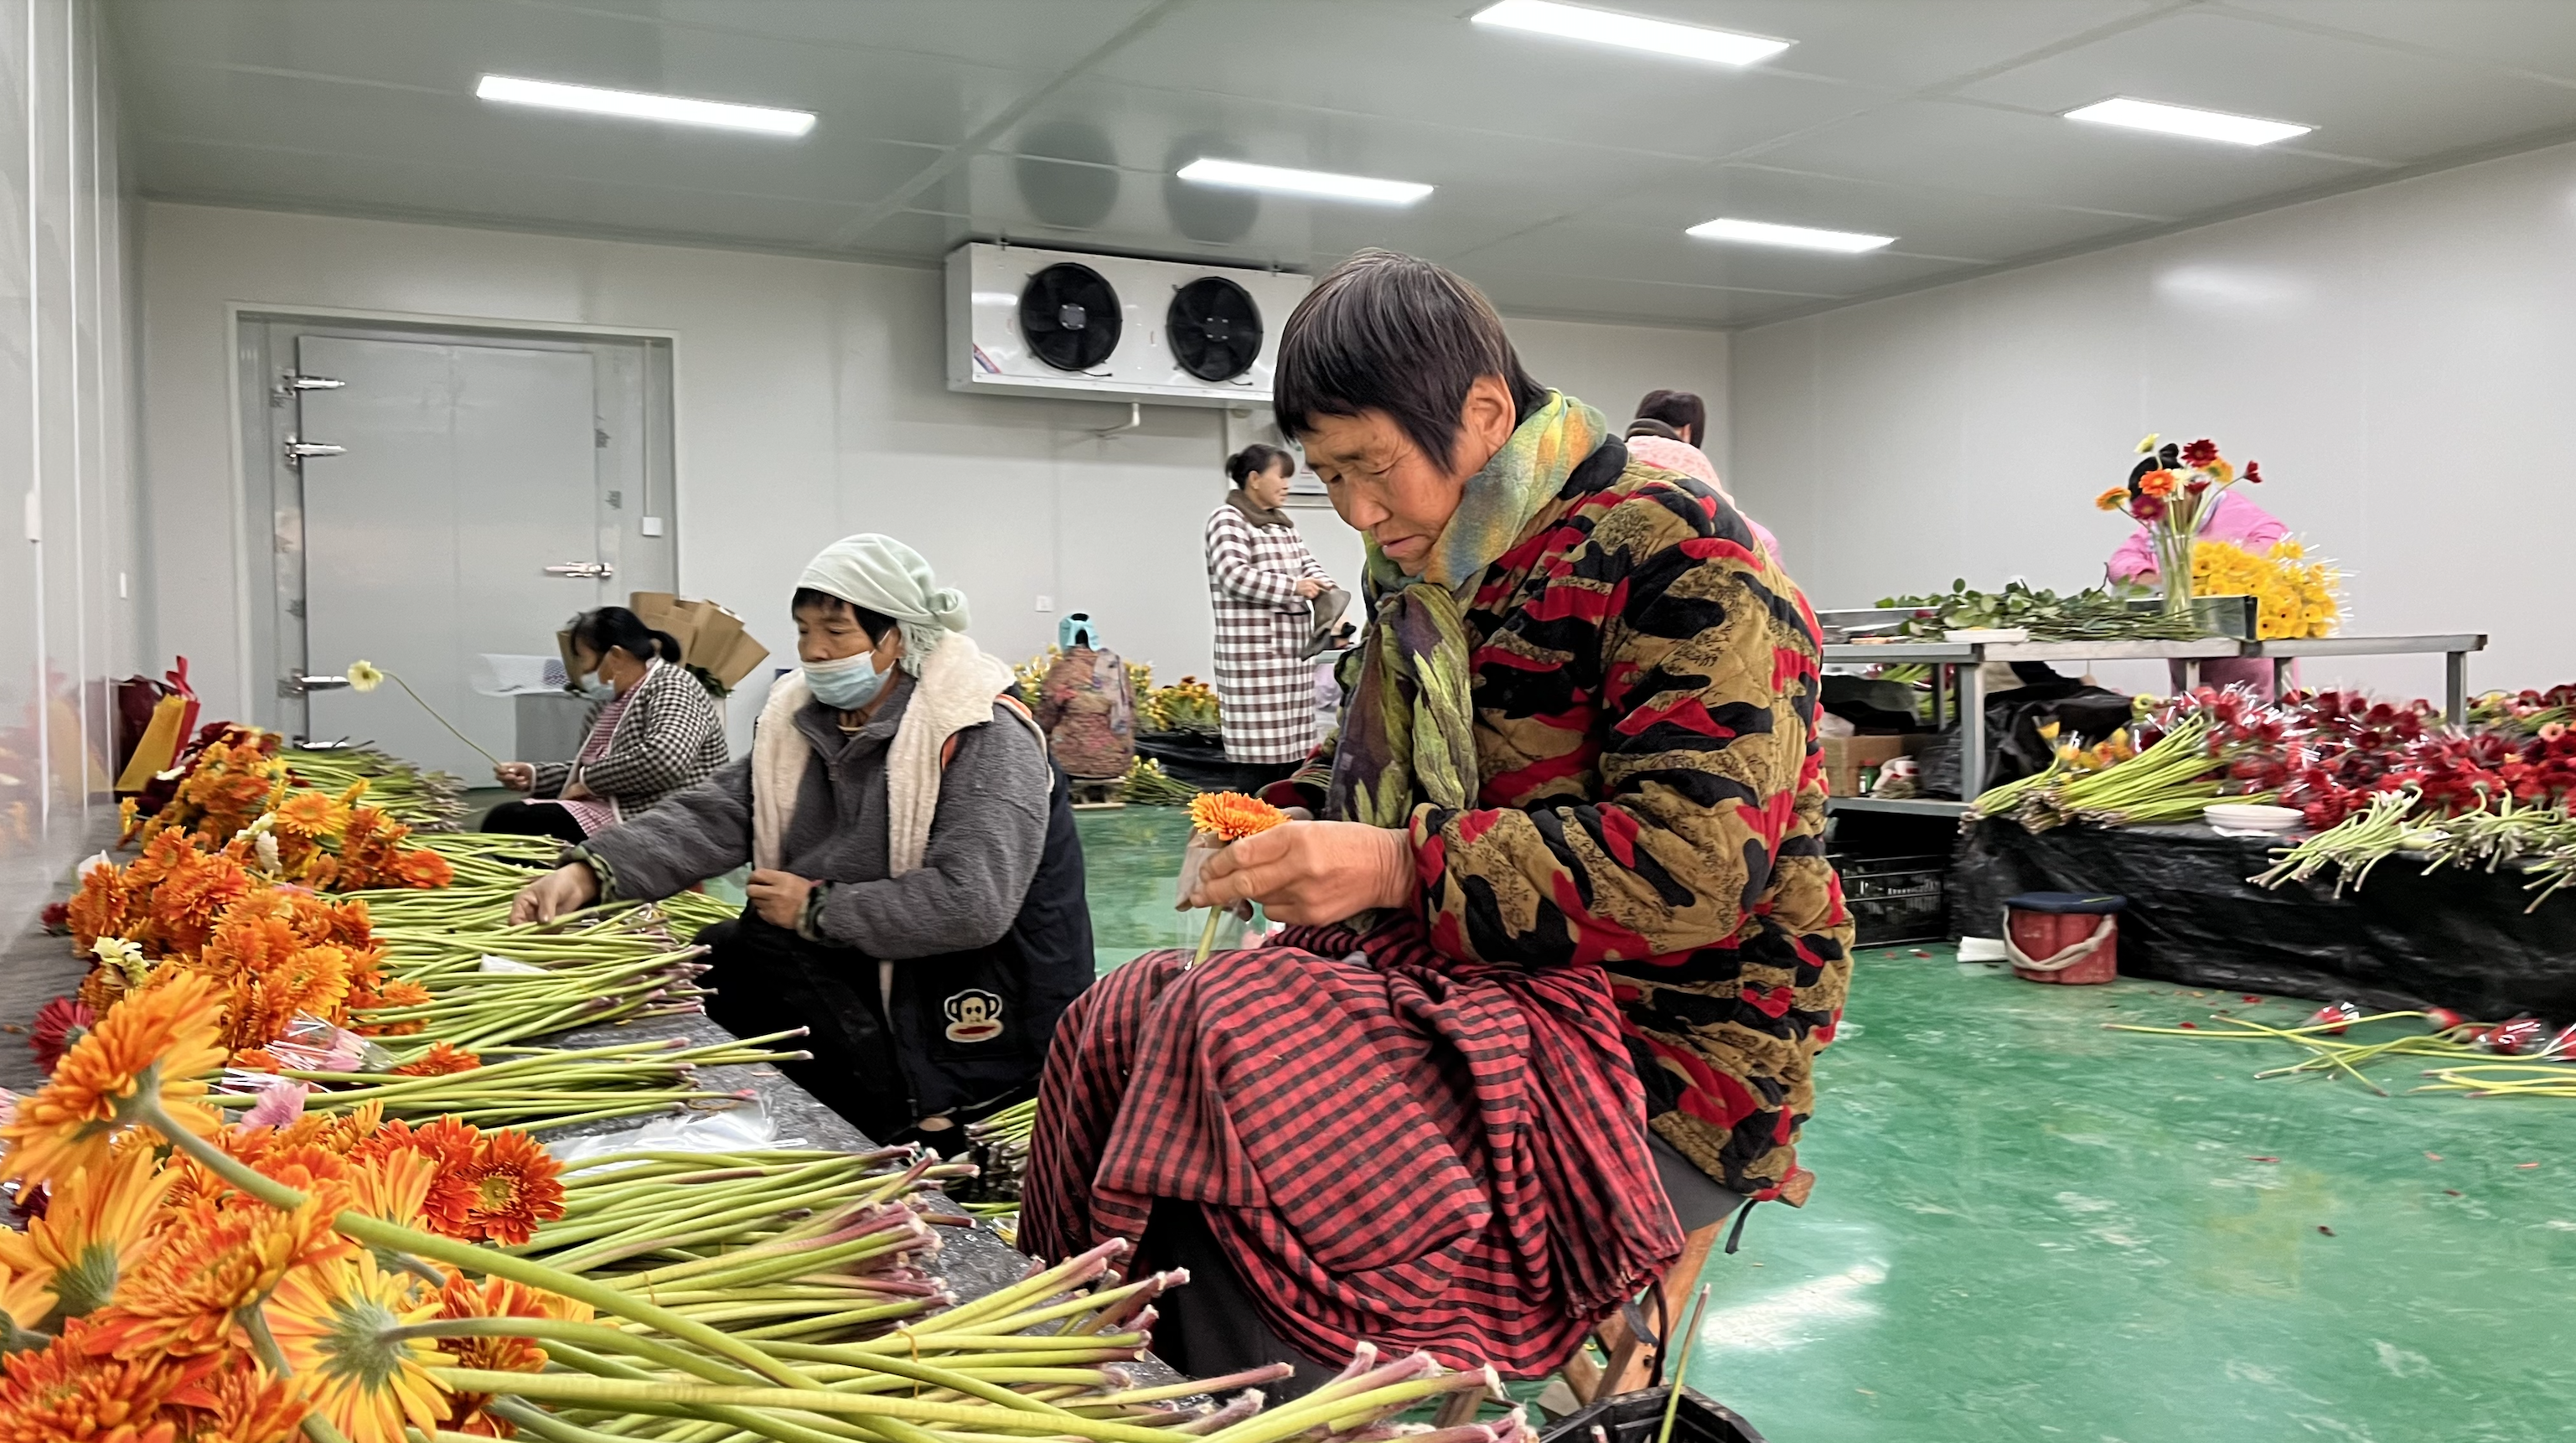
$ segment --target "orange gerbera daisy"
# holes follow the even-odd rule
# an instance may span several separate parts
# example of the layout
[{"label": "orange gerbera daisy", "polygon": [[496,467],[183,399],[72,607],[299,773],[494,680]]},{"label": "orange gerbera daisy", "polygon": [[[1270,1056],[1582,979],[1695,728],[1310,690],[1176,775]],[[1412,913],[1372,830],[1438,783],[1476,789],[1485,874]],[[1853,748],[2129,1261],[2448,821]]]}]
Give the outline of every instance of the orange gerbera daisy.
[{"label": "orange gerbera daisy", "polygon": [[310,1378],[315,1409],[354,1443],[403,1443],[405,1425],[433,1434],[447,1411],[442,1389],[425,1370],[443,1361],[432,1341],[420,1338],[388,1339],[388,1332],[438,1316],[440,1301],[418,1278],[381,1269],[372,1252],[360,1251],[351,1257],[289,1274],[264,1311],[292,1375]]},{"label": "orange gerbera daisy", "polygon": [[23,1273],[48,1272],[61,1315],[81,1317],[106,1304],[146,1248],[161,1205],[178,1175],[162,1169],[150,1148],[122,1147],[102,1165],[77,1169],[53,1183],[45,1213],[30,1220],[24,1234],[0,1229],[0,1262]]},{"label": "orange gerbera daisy", "polygon": [[356,1251],[331,1228],[342,1194],[329,1191],[290,1211],[236,1195],[222,1203],[200,1203],[172,1215],[109,1306],[96,1315],[91,1348],[126,1358],[153,1356],[189,1357],[221,1351],[234,1339],[235,1313],[266,1298],[293,1272],[323,1265]]},{"label": "orange gerbera daisy", "polygon": [[0,1364],[0,1443],[173,1443],[177,1423],[162,1414],[163,1403],[187,1380],[179,1368],[165,1359],[116,1360],[90,1352],[81,1322],[75,1320],[45,1349],[15,1352]]},{"label": "orange gerbera daisy", "polygon": [[2118,510],[2128,501],[2129,493],[2125,486],[2116,486],[2105,490],[2096,497],[2094,503],[2099,510],[2106,512]]},{"label": "orange gerbera daisy", "polygon": [[221,1066],[227,1055],[219,1043],[220,1003],[210,983],[195,974],[179,974],[165,983],[117,1002],[59,1062],[46,1086],[19,1101],[13,1117],[0,1127],[0,1176],[39,1182],[68,1176],[74,1170],[104,1164],[115,1132],[139,1121],[151,1103],[174,1123],[206,1136],[221,1125],[214,1112],[197,1101],[208,1089],[202,1076]]},{"label": "orange gerbera daisy", "polygon": [[417,1211],[421,1226],[438,1235],[479,1242],[485,1234],[471,1216],[479,1192],[474,1174],[478,1151],[479,1130],[450,1117],[441,1117],[417,1128],[398,1118],[360,1145],[355,1156],[363,1162],[417,1153],[430,1159],[435,1166],[432,1178]]},{"label": "orange gerbera daisy", "polygon": [[406,1076],[439,1076],[471,1071],[483,1065],[478,1055],[470,1051],[457,1048],[444,1040],[433,1044],[429,1051],[418,1058],[393,1068],[391,1074]]},{"label": "orange gerbera daisy", "polygon": [[292,837],[318,838],[336,835],[346,827],[350,810],[329,794],[315,791],[296,791],[274,811],[276,830]]},{"label": "orange gerbera daisy", "polygon": [[2137,479],[2137,489],[2141,494],[2159,498],[2170,497],[2178,483],[2173,472],[2156,469]]},{"label": "orange gerbera daisy", "polygon": [[287,1443],[311,1409],[306,1379],[276,1377],[254,1358],[234,1359],[171,1397],[173,1408],[183,1409],[186,1443]]},{"label": "orange gerbera daisy", "polygon": [[1204,792],[1193,798],[1189,806],[1189,816],[1194,829],[1228,843],[1266,831],[1291,819],[1284,811],[1254,797],[1235,792]]},{"label": "orange gerbera daisy", "polygon": [[526,1132],[506,1129],[483,1133],[467,1179],[473,1194],[465,1220],[484,1239],[511,1246],[528,1242],[540,1222],[562,1217],[564,1190],[557,1179],[563,1167]]},{"label": "orange gerbera daisy", "polygon": [[[499,1277],[471,1280],[452,1268],[439,1298],[441,1319],[497,1317],[590,1321],[594,1313],[588,1305]],[[548,1359],[537,1339],[521,1337],[448,1337],[436,1343],[449,1366],[501,1372],[542,1372]],[[482,1413],[492,1394],[452,1394],[446,1428],[509,1438],[516,1432],[508,1422]]]}]

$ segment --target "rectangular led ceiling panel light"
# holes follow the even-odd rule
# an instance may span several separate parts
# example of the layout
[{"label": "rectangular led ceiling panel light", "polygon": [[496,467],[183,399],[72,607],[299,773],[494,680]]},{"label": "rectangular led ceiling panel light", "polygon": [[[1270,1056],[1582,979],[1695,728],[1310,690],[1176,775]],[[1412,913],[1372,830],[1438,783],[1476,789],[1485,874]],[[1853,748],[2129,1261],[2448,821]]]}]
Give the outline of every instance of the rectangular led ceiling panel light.
[{"label": "rectangular led ceiling panel light", "polygon": [[486,74],[477,86],[477,97],[489,101],[673,123],[799,137],[811,130],[817,121],[814,113],[565,84]]},{"label": "rectangular led ceiling panel light", "polygon": [[1381,204],[1410,205],[1433,193],[1433,185],[1277,167],[1201,157],[1176,172],[1181,179],[1198,183]]},{"label": "rectangular led ceiling panel light", "polygon": [[1789,49],[1791,42],[1546,0],[1503,0],[1471,16],[1475,23],[1742,67]]},{"label": "rectangular led ceiling panel light", "polygon": [[2251,146],[2268,144],[2311,132],[2311,126],[2126,98],[2115,98],[2064,113],[2066,118]]},{"label": "rectangular led ceiling panel light", "polygon": [[1852,253],[1874,250],[1890,245],[1897,237],[1768,223],[1734,218],[1719,218],[1688,228],[1686,234],[1702,238],[1773,246]]}]

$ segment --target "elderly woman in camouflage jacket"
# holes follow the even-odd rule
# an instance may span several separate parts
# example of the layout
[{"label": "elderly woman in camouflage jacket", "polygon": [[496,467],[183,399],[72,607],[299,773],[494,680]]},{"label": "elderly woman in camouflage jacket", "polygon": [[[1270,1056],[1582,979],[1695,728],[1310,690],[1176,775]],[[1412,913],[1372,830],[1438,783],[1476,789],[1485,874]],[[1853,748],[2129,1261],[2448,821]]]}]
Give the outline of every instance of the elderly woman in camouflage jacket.
[{"label": "elderly woman in camouflage jacket", "polygon": [[[1808,605],[1738,512],[1705,482],[1634,462],[1596,410],[1530,379],[1481,294],[1433,264],[1366,251],[1320,282],[1286,325],[1275,404],[1346,520],[1367,534],[1370,632],[1340,732],[1310,768],[1271,793],[1317,814],[1237,842],[1204,867],[1193,905],[1258,902],[1291,927],[1275,944],[1182,972],[1150,956],[1102,983],[1067,1021],[1048,1072],[1023,1240],[1055,1253],[1111,1233],[1140,1234],[1150,1262],[1188,1262],[1204,1297],[1237,1276],[1269,1337],[1204,1346],[1182,1296],[1165,1316],[1194,1372],[1288,1351],[1296,1364],[1328,1363],[1355,1338],[1470,1355],[1528,1377],[1557,1365],[1595,1322],[1681,1252],[1676,1227],[1702,1227],[1743,1198],[1801,1201],[1810,1183],[1793,1147],[1812,1106],[1811,1059],[1831,1036],[1845,995],[1851,927],[1822,843],[1825,792],[1814,735],[1821,643]],[[1192,1091],[1224,1097],[1226,1128],[1167,1113]]]}]

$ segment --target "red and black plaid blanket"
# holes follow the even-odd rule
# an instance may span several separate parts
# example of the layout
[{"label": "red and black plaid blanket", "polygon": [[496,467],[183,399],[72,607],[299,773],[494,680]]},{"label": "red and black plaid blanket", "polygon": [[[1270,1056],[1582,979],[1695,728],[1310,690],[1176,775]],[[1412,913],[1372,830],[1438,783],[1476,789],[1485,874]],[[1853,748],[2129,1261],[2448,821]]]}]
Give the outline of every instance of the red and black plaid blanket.
[{"label": "red and black plaid blanket", "polygon": [[1561,1365],[1591,1328],[1678,1257],[1683,1242],[1646,1148],[1642,1095],[1603,973],[1592,967],[1517,969],[1443,959],[1429,948],[1417,919],[1402,919],[1362,942],[1343,929],[1294,928],[1269,947],[1217,954],[1193,969],[1182,952],[1149,953],[1097,984],[1065,1013],[1048,1061],[1025,1183],[1020,1245],[1039,1256],[1065,1257],[1113,1237],[1141,1240],[1156,1197],[1196,1201],[1273,1330],[1316,1361],[1339,1362],[1363,1339],[1389,1349],[1426,1349],[1451,1366],[1493,1365],[1509,1376],[1537,1377]]}]

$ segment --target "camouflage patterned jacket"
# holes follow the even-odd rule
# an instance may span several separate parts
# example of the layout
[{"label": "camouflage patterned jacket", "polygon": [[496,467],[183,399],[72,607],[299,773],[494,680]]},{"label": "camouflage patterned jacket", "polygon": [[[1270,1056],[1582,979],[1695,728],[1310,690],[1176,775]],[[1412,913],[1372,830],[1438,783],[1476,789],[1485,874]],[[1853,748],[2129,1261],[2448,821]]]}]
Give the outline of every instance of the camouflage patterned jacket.
[{"label": "camouflage patterned jacket", "polygon": [[[1614,439],[1576,467],[1558,496],[1478,580],[1468,611],[1481,805],[1465,812],[1418,804],[1410,826],[1433,944],[1451,956],[1525,965],[1597,962],[1611,974],[1655,1132],[1714,1177],[1748,1196],[1802,1201],[1812,1178],[1797,1166],[1793,1142],[1813,1108],[1812,1061],[1836,1029],[1848,982],[1851,925],[1823,844],[1825,787],[1813,728],[1819,700],[1819,630],[1802,595],[1731,505],[1697,480],[1632,463]],[[1320,793],[1325,755],[1295,781]]]}]

